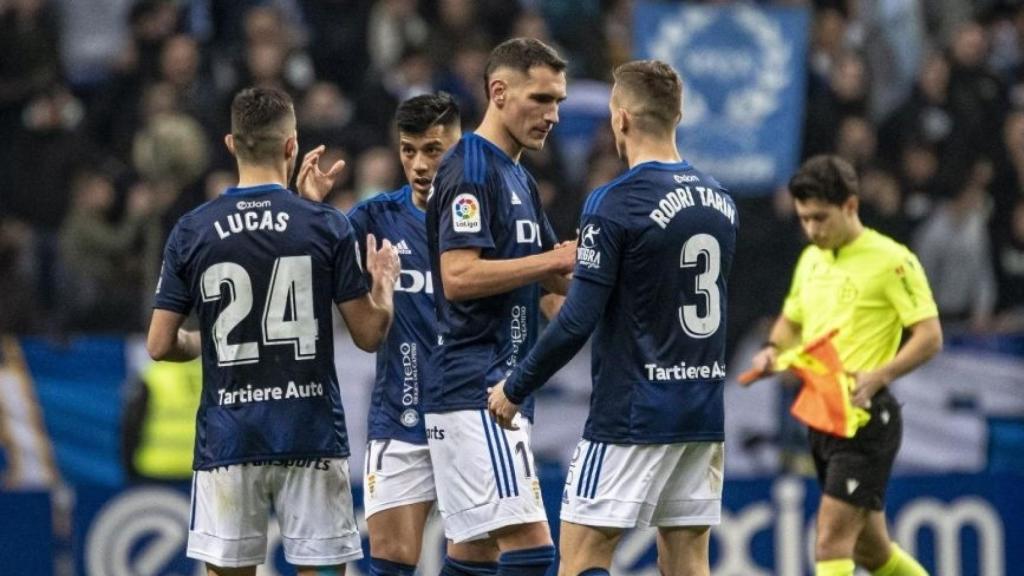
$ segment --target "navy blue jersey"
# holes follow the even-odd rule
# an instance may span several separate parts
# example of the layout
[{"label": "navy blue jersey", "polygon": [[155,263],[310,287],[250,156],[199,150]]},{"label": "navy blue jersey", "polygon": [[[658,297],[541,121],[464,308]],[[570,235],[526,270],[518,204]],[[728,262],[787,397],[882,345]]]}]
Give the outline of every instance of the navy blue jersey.
[{"label": "navy blue jersey", "polygon": [[368,421],[368,439],[393,439],[416,444],[427,444],[422,415],[422,383],[431,351],[437,338],[432,285],[426,236],[425,213],[414,205],[411,188],[407,186],[392,193],[381,194],[354,207],[348,215],[358,239],[364,239],[370,232],[380,241],[387,238],[397,248],[401,262],[401,271],[394,292],[394,320],[386,340],[377,352],[376,378],[371,400]]},{"label": "navy blue jersey", "polygon": [[[426,412],[435,412],[487,408],[487,388],[502,380],[526,354],[536,341],[539,316],[539,285],[531,284],[505,293],[483,298],[452,302],[445,300],[439,262],[441,253],[455,249],[478,248],[482,258],[506,260],[534,255],[553,248],[557,239],[541,208],[536,184],[523,167],[492,143],[473,133],[464,136],[444,159],[434,180],[434,192],[428,204],[428,238],[433,276],[439,338],[426,383]],[[532,419],[531,402],[521,411]]]},{"label": "navy blue jersey", "polygon": [[610,299],[593,337],[593,393],[584,438],[608,443],[661,443],[723,440],[724,412],[726,286],[735,250],[737,213],[734,202],[716,181],[685,163],[648,162],[636,166],[607,185],[594,191],[584,205],[574,277],[613,287]]},{"label": "navy blue jersey", "polygon": [[359,267],[357,241],[347,218],[331,206],[303,200],[277,184],[232,189],[181,218],[169,235],[154,307],[187,315],[194,308],[200,323],[203,369],[203,394],[198,412],[194,468],[202,469],[254,460],[348,456],[349,450],[338,380],[335,370],[332,325],[333,305],[364,295],[368,290]]}]

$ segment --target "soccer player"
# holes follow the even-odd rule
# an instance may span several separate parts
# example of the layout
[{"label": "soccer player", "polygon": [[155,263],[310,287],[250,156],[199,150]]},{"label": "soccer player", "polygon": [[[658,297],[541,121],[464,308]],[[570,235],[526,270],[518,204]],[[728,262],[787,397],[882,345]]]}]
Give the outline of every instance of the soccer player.
[{"label": "soccer player", "polygon": [[[393,286],[399,271],[398,254],[386,239],[379,251],[374,236],[367,236],[366,266],[374,281],[369,293],[359,266],[357,240],[346,217],[330,207],[299,198],[284,188],[295,164],[298,147],[293,102],[284,92],[267,88],[248,88],[236,94],[231,107],[231,132],[224,141],[238,163],[239,184],[181,218],[168,238],[147,343],[153,359],[179,361],[203,356],[203,391],[197,418],[188,556],[206,562],[209,574],[253,575],[266,556],[268,511],[273,507],[279,520],[286,558],[303,575],[323,574],[323,566],[343,575],[345,563],[362,558],[360,537],[353,512],[347,457],[349,452],[338,380],[333,361],[332,306],[336,304],[358,347],[371,352],[381,344],[393,319]],[[187,314],[194,309],[199,317],[200,332],[180,330]]]},{"label": "soccer player", "polygon": [[568,470],[561,511],[560,574],[608,575],[615,547],[624,529],[640,525],[658,527],[659,568],[662,574],[709,574],[709,526],[720,522],[723,465],[726,287],[735,249],[737,218],[734,202],[716,181],[680,158],[674,134],[680,120],[682,81],[670,65],[654,60],[625,63],[616,69],[610,103],[611,123],[618,152],[630,166],[626,173],[591,193],[584,205],[573,282],[558,318],[547,328],[535,348],[504,382],[492,388],[488,405],[501,426],[514,426],[512,418],[530,395],[577,352],[593,331],[593,389],[589,418]]},{"label": "soccer player", "polygon": [[542,502],[526,424],[510,434],[499,429],[487,413],[487,388],[503,379],[532,346],[537,333],[539,281],[553,293],[564,294],[575,253],[572,244],[556,246],[555,235],[542,211],[536,184],[519,162],[523,149],[539,149],[558,120],[558,105],[566,96],[565,62],[551,48],[534,39],[514,38],[494,48],[486,65],[487,111],[477,131],[463,136],[441,164],[428,205],[427,231],[438,323],[438,338],[425,381],[424,411],[438,500],[446,536],[457,543],[493,537],[500,549],[499,575],[543,575],[555,556]]},{"label": "soccer player", "polygon": [[[416,96],[401,103],[396,112],[400,159],[409,185],[391,193],[379,195],[355,206],[348,215],[358,238],[372,232],[376,237],[390,239],[397,248],[403,265],[395,289],[395,323],[377,354],[377,376],[371,400],[364,484],[364,506],[370,537],[371,575],[412,575],[420,556],[424,527],[436,497],[434,476],[427,440],[428,434],[422,418],[422,383],[437,334],[425,219],[428,196],[443,155],[461,136],[459,108],[450,95],[443,93]],[[491,540],[480,540],[449,545],[444,574],[460,574],[455,565],[480,574],[494,574],[499,551]],[[304,161],[298,179],[300,195],[322,201],[333,181],[319,172],[319,148]]]},{"label": "soccer player", "polygon": [[[765,346],[751,359],[754,369],[767,372],[773,369],[779,352],[816,339],[836,329],[832,343],[846,372],[856,374],[851,405],[869,410],[870,418],[850,439],[809,428],[809,439],[822,495],[817,517],[816,576],[852,576],[857,564],[881,576],[917,576],[927,574],[920,565],[889,540],[884,512],[886,486],[902,437],[901,407],[889,390],[890,382],[922,365],[942,348],[942,331],[927,279],[915,255],[908,248],[873,230],[863,227],[858,215],[858,183],[854,167],[837,156],[818,155],[806,161],[788,183],[801,224],[811,243],[802,253],[794,273],[791,288]],[[904,328],[911,333],[901,349],[900,343]]]}]

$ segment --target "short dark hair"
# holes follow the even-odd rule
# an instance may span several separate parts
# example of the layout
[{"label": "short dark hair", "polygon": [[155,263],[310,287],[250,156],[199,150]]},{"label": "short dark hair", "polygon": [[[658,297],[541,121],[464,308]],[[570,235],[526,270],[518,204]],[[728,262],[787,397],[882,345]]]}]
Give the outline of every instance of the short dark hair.
[{"label": "short dark hair", "polygon": [[859,195],[859,186],[856,171],[850,163],[838,156],[821,154],[812,157],[804,162],[790,180],[788,187],[795,200],[804,201],[811,199],[819,200],[834,205],[842,205],[852,196]]},{"label": "short dark hair", "polygon": [[682,101],[682,81],[679,75],[670,65],[658,60],[637,60],[620,65],[613,72],[614,81],[619,88],[635,98],[636,108],[629,111],[635,116],[638,127],[645,132],[654,133],[673,132],[680,118]]},{"label": "short dark hair", "polygon": [[489,85],[491,76],[497,69],[505,67],[526,74],[535,66],[546,66],[557,72],[564,72],[567,67],[567,61],[561,58],[553,48],[534,38],[524,38],[520,37],[504,41],[492,50],[488,59],[484,74],[485,90],[489,101],[490,93]]},{"label": "short dark hair", "polygon": [[442,91],[434,94],[426,94],[407,99],[400,104],[395,115],[395,122],[400,132],[410,134],[422,134],[434,126],[439,125],[446,127],[457,126],[460,122],[460,113],[457,103],[451,95]]},{"label": "short dark hair", "polygon": [[288,117],[294,118],[294,107],[291,97],[285,92],[275,88],[265,87],[249,87],[238,92],[233,99],[231,107],[231,131],[235,144],[235,153],[240,159],[252,162],[261,162],[274,159],[279,152],[281,143],[289,136],[281,132],[280,125]]}]

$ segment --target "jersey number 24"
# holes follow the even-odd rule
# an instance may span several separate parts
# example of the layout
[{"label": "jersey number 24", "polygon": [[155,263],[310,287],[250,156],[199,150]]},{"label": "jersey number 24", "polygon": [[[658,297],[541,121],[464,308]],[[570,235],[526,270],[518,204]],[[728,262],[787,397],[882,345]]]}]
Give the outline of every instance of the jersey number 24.
[{"label": "jersey number 24", "polygon": [[[317,323],[314,314],[311,257],[306,255],[281,257],[275,260],[269,288],[262,312],[261,332],[263,345],[294,345],[296,360],[314,359],[316,353]],[[229,344],[227,340],[231,331],[249,315],[253,307],[253,291],[250,276],[241,265],[231,262],[223,262],[209,266],[202,276],[202,296],[204,303],[221,299],[226,286],[230,302],[217,316],[212,330],[219,366],[224,366],[255,363],[259,361],[259,342],[252,341]]]}]

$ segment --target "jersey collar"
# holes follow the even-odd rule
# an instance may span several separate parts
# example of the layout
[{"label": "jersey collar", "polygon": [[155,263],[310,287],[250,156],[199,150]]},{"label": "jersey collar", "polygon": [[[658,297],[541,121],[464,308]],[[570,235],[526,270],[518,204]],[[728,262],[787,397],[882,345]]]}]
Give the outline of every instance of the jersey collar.
[{"label": "jersey collar", "polygon": [[648,168],[671,171],[679,171],[688,170],[692,168],[688,161],[682,160],[679,162],[664,162],[652,160],[640,163],[633,167],[630,171],[637,171],[643,168]]},{"label": "jersey collar", "polygon": [[479,136],[477,133],[473,132],[466,135],[465,138],[470,139],[476,139],[492,150],[497,156],[511,165],[518,168],[521,165],[515,161],[503,150],[495,144],[486,138]]},{"label": "jersey collar", "polygon": [[401,191],[402,203],[406,205],[410,213],[418,220],[424,223],[426,214],[423,210],[416,206],[413,200],[413,192],[410,185],[405,185]]},{"label": "jersey collar", "polygon": [[252,186],[242,187],[231,187],[226,189],[223,194],[229,196],[248,196],[259,195],[267,193],[279,191],[288,192],[288,190],[279,184],[275,183],[270,183]]}]

